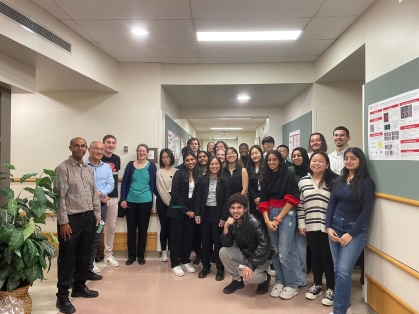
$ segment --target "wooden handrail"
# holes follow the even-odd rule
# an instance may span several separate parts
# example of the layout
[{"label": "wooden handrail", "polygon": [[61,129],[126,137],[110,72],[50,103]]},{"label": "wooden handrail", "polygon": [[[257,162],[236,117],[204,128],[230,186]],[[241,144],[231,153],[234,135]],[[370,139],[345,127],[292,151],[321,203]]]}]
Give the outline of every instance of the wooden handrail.
[{"label": "wooden handrail", "polygon": [[400,269],[404,271],[415,278],[419,280],[419,272],[413,269],[397,260],[383,252],[374,247],[370,245],[366,244],[365,248],[366,248],[372,252],[395,266]]},{"label": "wooden handrail", "polygon": [[417,200],[410,199],[396,196],[391,195],[378,192],[375,193],[376,197],[392,201],[409,205],[419,207],[419,201]]}]

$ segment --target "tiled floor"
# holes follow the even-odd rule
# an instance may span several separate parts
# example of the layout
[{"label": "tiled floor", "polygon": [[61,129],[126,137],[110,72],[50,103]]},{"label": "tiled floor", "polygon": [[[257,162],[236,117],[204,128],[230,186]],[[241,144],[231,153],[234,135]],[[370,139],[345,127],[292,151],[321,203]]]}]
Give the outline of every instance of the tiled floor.
[{"label": "tiled floor", "polygon": [[[232,313],[248,314],[255,313],[276,313],[299,314],[307,313],[312,314],[329,314],[332,309],[321,305],[321,298],[311,301],[303,298],[307,288],[301,290],[298,296],[288,301],[272,298],[268,294],[261,296],[255,294],[256,285],[249,284],[245,288],[230,295],[223,294],[222,290],[232,279],[228,276],[221,282],[215,281],[215,266],[205,280],[196,278],[201,267],[196,267],[197,272],[193,274],[186,273],[184,277],[176,277],[171,272],[170,263],[163,263],[158,260],[156,253],[146,256],[147,263],[142,266],[136,263],[130,266],[125,265],[125,253],[116,257],[121,264],[118,268],[107,266],[103,263],[97,263],[102,270],[100,274],[104,276],[103,280],[94,282],[88,282],[88,288],[99,291],[99,297],[94,299],[76,298],[72,301],[77,310],[77,314],[128,314],[132,313],[151,314],[157,313],[186,314],[197,313],[201,314]],[[55,307],[56,279],[56,261],[46,277],[50,280],[38,281],[29,291],[33,301],[33,314],[40,314],[59,313]],[[352,314],[372,314],[376,313],[362,300],[361,286],[359,282],[359,273],[355,273],[353,282],[352,309]],[[310,286],[312,285],[312,276],[310,273],[307,278]]]}]

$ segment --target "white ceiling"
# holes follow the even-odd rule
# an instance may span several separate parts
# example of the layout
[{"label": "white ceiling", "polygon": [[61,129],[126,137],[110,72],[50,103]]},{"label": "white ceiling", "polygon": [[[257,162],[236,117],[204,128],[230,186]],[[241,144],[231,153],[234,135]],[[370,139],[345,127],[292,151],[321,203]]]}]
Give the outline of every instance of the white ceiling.
[{"label": "white ceiling", "polygon": [[[188,119],[188,120],[197,132],[212,132],[220,134],[223,130],[211,130],[211,127],[224,127],[222,128],[228,127],[232,128],[237,127],[243,128],[240,131],[255,131],[257,127],[261,125],[262,123],[266,122],[266,118],[252,116],[245,120],[236,118],[226,118],[218,119],[220,118],[210,119],[212,118],[206,119]],[[238,132],[239,130],[224,130],[230,134]],[[215,134],[211,136],[216,136]]]},{"label": "white ceiling", "polygon": [[[72,0],[31,0],[120,62],[202,63],[243,63],[266,62],[314,62],[375,0],[257,0],[250,1],[234,0]],[[298,41],[264,42],[197,42],[196,31],[226,31],[304,30]],[[150,35],[143,38],[133,35],[131,31],[135,26],[148,30]]]},{"label": "white ceiling", "polygon": [[[299,84],[294,83],[292,84],[250,84],[228,85],[163,85],[164,88],[180,107],[261,107],[275,107],[284,105],[294,98],[312,84],[303,83]],[[252,98],[246,102],[239,102],[236,97],[240,94],[247,94]]]}]

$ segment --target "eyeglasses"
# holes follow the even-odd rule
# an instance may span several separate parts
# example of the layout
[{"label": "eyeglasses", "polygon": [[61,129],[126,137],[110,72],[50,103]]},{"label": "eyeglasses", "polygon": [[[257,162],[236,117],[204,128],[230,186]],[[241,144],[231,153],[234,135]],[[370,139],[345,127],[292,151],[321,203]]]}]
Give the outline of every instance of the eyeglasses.
[{"label": "eyeglasses", "polygon": [[105,149],[103,148],[95,147],[91,147],[91,149],[97,151],[104,152]]},{"label": "eyeglasses", "polygon": [[162,160],[167,160],[171,158],[168,156],[166,157],[162,157]]},{"label": "eyeglasses", "polygon": [[84,144],[79,145],[81,144],[73,144],[72,147],[78,149],[80,148],[85,149],[87,146]]}]

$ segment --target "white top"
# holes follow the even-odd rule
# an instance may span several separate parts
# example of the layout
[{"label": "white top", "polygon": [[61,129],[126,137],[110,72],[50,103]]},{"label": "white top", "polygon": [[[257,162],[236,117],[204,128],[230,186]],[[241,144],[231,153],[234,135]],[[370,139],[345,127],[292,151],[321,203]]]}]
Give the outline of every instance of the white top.
[{"label": "white top", "polygon": [[343,151],[339,152],[335,151],[329,154],[328,155],[328,156],[330,160],[330,169],[337,174],[340,175],[341,171],[344,167],[344,155],[345,151],[350,147],[348,145]]},{"label": "white top", "polygon": [[195,183],[193,182],[189,182],[189,191],[188,198],[192,198],[195,185]]}]

